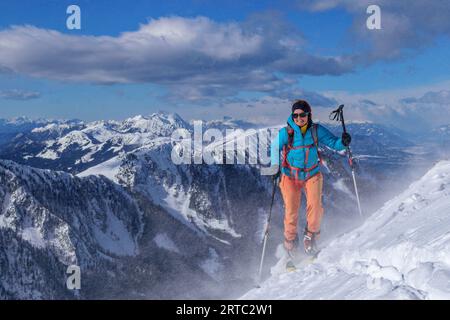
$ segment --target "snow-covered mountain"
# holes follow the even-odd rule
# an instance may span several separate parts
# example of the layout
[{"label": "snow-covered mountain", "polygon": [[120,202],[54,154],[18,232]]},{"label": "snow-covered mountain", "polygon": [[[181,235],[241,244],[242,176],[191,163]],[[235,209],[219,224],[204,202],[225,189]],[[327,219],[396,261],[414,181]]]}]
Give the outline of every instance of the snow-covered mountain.
[{"label": "snow-covered mountain", "polygon": [[3,244],[0,254],[0,262],[2,278],[1,286],[4,296],[19,298],[39,298],[74,297],[71,293],[63,288],[65,272],[64,266],[75,264],[91,272],[98,273],[102,269],[109,265],[114,256],[132,256],[138,253],[137,239],[141,231],[141,214],[135,204],[128,195],[107,179],[93,177],[84,179],[76,178],[66,173],[35,169],[15,164],[14,162],[1,160],[0,165],[0,200],[2,210],[0,216],[0,231]]},{"label": "snow-covered mountain", "polygon": [[[117,155],[128,152],[151,143],[158,138],[169,137],[175,129],[183,128],[192,133],[193,127],[193,121],[187,123],[176,114],[162,113],[155,113],[148,116],[138,116],[121,121],[96,121],[87,123],[77,120],[57,121],[53,120],[46,121],[42,120],[36,121],[26,120],[1,122],[10,124],[2,127],[0,122],[0,134],[4,131],[6,135],[0,148],[0,158],[7,159],[40,168],[61,170],[73,173],[78,173],[112,158]],[[361,161],[382,162],[386,165],[407,161],[414,156],[408,153],[406,149],[414,146],[413,142],[409,141],[404,134],[396,129],[373,123],[352,123],[348,125],[348,130],[354,137],[352,146]],[[254,127],[251,123],[227,118],[220,120],[203,122],[203,132],[209,129],[218,129],[224,133],[228,129],[239,129],[246,130]],[[340,135],[342,128],[338,125],[325,124],[336,134]],[[11,123],[16,123],[13,131],[10,127]]]},{"label": "snow-covered mountain", "polygon": [[[204,253],[210,256],[209,263],[201,266],[208,274],[222,282],[222,286],[231,286],[236,283],[250,283],[254,268],[250,267],[257,263],[254,251],[259,245],[267,209],[270,199],[270,191],[269,178],[261,176],[257,167],[248,165],[175,165],[171,160],[172,143],[161,138],[153,143],[128,153],[118,156],[78,174],[79,177],[88,177],[92,175],[103,175],[120,185],[137,199],[142,207],[157,206],[163,210],[172,223],[182,225],[200,238],[201,242],[209,244],[209,249]],[[172,236],[181,237],[175,229],[166,233]],[[281,212],[280,199],[277,195],[277,211]],[[274,226],[274,235],[280,235],[279,227]]]},{"label": "snow-covered mountain", "polygon": [[[260,165],[219,165],[195,164],[175,165],[170,158],[174,145],[170,138],[174,129],[183,128],[192,133],[193,126],[174,114],[158,113],[145,117],[139,116],[121,121],[99,121],[88,123],[76,120],[44,122],[18,133],[0,148],[2,158],[15,160],[0,162],[6,186],[1,193],[0,238],[8,249],[0,253],[0,266],[6,266],[12,251],[18,257],[14,267],[7,269],[12,281],[0,281],[0,296],[50,298],[75,296],[63,287],[66,264],[81,261],[90,276],[84,283],[93,290],[81,291],[79,298],[135,297],[142,298],[177,298],[234,297],[248,290],[258,264],[260,243],[270,200],[271,179],[260,175]],[[370,156],[359,158],[358,182],[364,207],[369,211],[369,205],[394,177],[394,167],[401,171],[415,154],[403,150],[412,146],[405,140],[395,146],[388,143],[394,139],[379,139],[393,134],[388,129],[373,125],[360,124],[348,129],[355,138],[359,129],[363,137],[354,139],[354,150],[359,150],[360,140],[374,146],[373,151],[362,145]],[[323,200],[326,212],[323,228],[324,240],[358,222],[350,174],[345,157],[329,150],[323,149],[325,179]],[[268,263],[275,262],[275,258],[270,256],[282,238],[282,199],[277,192],[271,236],[268,246]],[[228,129],[248,129],[252,125],[230,119],[204,123],[203,130],[214,128],[222,132]],[[30,265],[42,283],[48,281],[53,284],[48,290],[39,285],[30,284],[24,264]],[[244,133],[236,133],[237,140],[249,139],[272,128],[260,128]],[[217,139],[204,150],[220,149],[230,143],[227,139]],[[71,248],[70,259],[61,257],[59,246]],[[383,162],[394,164],[387,175]],[[58,277],[50,279],[51,273],[44,270],[57,270]],[[250,149],[243,157],[256,156]],[[368,143],[363,133],[374,137]],[[63,225],[64,235],[59,230],[59,224]],[[33,169],[29,165],[46,169]],[[113,283],[105,287],[102,283]],[[399,156],[394,150],[402,151]],[[72,173],[54,172],[60,170]]]},{"label": "snow-covered mountain", "polygon": [[[226,129],[237,129],[246,130],[251,128],[255,128],[258,127],[254,124],[246,121],[234,119],[230,117],[223,117],[223,119],[221,120],[213,120],[207,121],[203,124],[204,130],[211,129],[209,128],[217,129],[225,133]],[[189,124],[193,125],[194,120],[189,122],[191,123]]]},{"label": "snow-covered mountain", "polygon": [[[12,138],[10,132],[0,147],[0,158],[12,160],[16,162],[41,168],[67,171],[76,174],[96,165],[104,162],[122,153],[128,152],[151,143],[157,138],[169,137],[175,128],[183,128],[192,133],[193,121],[187,123],[176,114],[160,113],[155,113],[148,116],[138,116],[121,121],[96,121],[87,123],[77,120],[56,121],[52,120],[48,121],[41,120],[33,122],[22,120],[29,125],[21,131],[15,130]],[[386,166],[394,169],[417,157],[417,150],[409,151],[415,147],[414,143],[408,140],[405,134],[396,129],[373,123],[349,123],[348,130],[354,137],[352,147],[359,160],[368,163],[367,167]],[[245,129],[253,128],[253,124],[228,118],[220,120],[203,122],[203,131],[213,128],[224,132],[228,129]],[[339,135],[341,131],[340,125],[326,124],[332,131]]]},{"label": "snow-covered mountain", "polygon": [[190,128],[189,124],[184,122],[177,114],[155,113],[147,117],[137,116],[120,122],[111,120],[86,123],[74,120],[70,120],[59,123],[50,122],[40,127],[35,127],[31,130],[18,134],[0,149],[0,158],[7,159],[40,168],[59,170],[76,173],[107,160],[122,152],[127,152],[147,144],[160,137],[169,137],[176,128]]},{"label": "snow-covered mountain", "polygon": [[438,163],[418,181],[410,185],[408,189],[388,202],[371,216],[360,227],[337,238],[326,246],[313,264],[303,266],[299,271],[273,276],[263,283],[261,288],[253,290],[244,295],[242,299],[450,299],[450,239],[449,235],[450,215],[450,161],[443,161]]},{"label": "snow-covered mountain", "polygon": [[7,119],[0,119],[0,146],[7,143],[17,135],[17,134],[30,131],[35,128],[43,126],[50,122],[47,120],[40,119],[36,120],[32,120],[25,117],[17,117],[19,118]]},{"label": "snow-covered mountain", "polygon": [[[32,168],[1,159],[0,164],[0,272],[0,298],[14,299],[109,298],[174,298],[217,297],[225,295],[230,288],[217,282],[227,275],[222,271],[228,256],[216,246],[220,242],[197,232],[188,224],[181,222],[148,198],[140,198],[107,178],[92,176],[81,178],[66,173]],[[67,266],[74,264],[81,268],[81,290],[73,292],[65,287]],[[225,246],[225,251],[230,251],[229,246]]]}]

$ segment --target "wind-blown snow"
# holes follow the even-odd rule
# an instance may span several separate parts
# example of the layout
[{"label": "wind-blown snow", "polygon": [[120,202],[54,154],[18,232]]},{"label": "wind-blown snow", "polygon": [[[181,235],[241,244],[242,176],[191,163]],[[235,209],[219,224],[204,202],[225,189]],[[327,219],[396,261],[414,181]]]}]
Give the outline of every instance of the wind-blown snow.
[{"label": "wind-blown snow", "polygon": [[314,263],[300,268],[295,272],[273,276],[263,283],[261,289],[254,289],[241,298],[248,299],[450,299],[450,161],[442,161],[400,195],[388,202],[366,220],[364,224],[355,230],[341,236],[321,251],[320,255]]},{"label": "wind-blown snow", "polygon": [[220,271],[221,271],[223,267],[219,260],[219,256],[216,251],[212,248],[210,248],[209,251],[209,258],[203,261],[200,265],[200,266],[204,272],[205,271],[208,275],[217,280],[221,279],[220,278]]},{"label": "wind-blown snow", "polygon": [[178,253],[180,253],[179,249],[169,236],[165,233],[159,233],[161,234],[157,234],[153,240],[159,248],[161,248]]},{"label": "wind-blown snow", "polygon": [[344,179],[342,178],[340,179],[339,179],[335,182],[333,184],[334,189],[341,191],[347,194],[350,198],[354,198],[354,194],[348,189],[344,182]]}]

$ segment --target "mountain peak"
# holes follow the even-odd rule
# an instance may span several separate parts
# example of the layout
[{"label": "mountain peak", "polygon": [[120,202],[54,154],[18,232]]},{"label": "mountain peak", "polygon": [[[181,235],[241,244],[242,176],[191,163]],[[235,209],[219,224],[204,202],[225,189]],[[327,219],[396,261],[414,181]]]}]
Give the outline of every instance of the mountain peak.
[{"label": "mountain peak", "polygon": [[119,128],[120,131],[125,132],[153,133],[158,136],[167,136],[171,134],[175,129],[182,128],[188,128],[189,125],[176,113],[159,112],[157,113],[153,113],[148,116],[138,115],[127,119],[122,122]]}]

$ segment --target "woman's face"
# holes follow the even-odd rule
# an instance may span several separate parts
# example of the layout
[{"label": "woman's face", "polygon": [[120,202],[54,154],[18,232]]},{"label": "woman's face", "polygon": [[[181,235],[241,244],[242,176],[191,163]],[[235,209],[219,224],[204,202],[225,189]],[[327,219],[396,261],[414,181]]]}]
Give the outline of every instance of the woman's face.
[{"label": "woman's face", "polygon": [[308,114],[310,113],[304,112],[304,111],[300,109],[296,109],[293,114],[293,119],[296,124],[301,127],[308,123]]}]

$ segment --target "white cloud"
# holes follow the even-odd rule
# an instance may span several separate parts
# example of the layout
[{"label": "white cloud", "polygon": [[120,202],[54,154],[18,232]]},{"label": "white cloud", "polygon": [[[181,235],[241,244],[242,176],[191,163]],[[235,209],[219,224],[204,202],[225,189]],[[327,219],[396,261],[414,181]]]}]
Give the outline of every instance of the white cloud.
[{"label": "white cloud", "polygon": [[[440,36],[450,37],[450,1],[406,0],[361,0],[357,1],[351,0],[298,0],[299,9],[305,9],[315,12],[338,8],[343,8],[352,15],[353,21],[348,38],[352,40],[355,48],[361,48],[363,43],[367,45],[365,50],[359,50],[359,57],[354,59],[359,63],[367,63],[383,59],[400,58],[406,56],[415,50],[432,45],[436,38]],[[381,30],[369,30],[366,26],[366,20],[369,16],[365,11],[369,5],[378,5],[381,10]]]},{"label": "white cloud", "polygon": [[409,97],[401,99],[400,102],[402,102],[408,104],[416,103],[427,104],[429,104],[450,105],[450,91],[448,90],[442,90],[438,91],[431,91],[427,92],[420,97],[416,98],[417,97]]},{"label": "white cloud", "polygon": [[225,24],[216,23],[205,17],[198,17],[194,19],[189,19],[173,16],[175,17],[165,17],[152,21],[145,25],[141,25],[139,32],[131,32],[123,33],[121,38],[130,43],[135,42],[135,44],[139,43],[142,47],[148,46],[154,48],[155,44],[164,46],[166,50],[173,50],[177,52],[184,50],[198,52],[205,56],[220,60],[234,60],[246,55],[251,55],[257,52],[261,46],[264,40],[262,35],[254,33],[247,34],[238,23],[233,22]]},{"label": "white cloud", "polygon": [[[334,91],[322,92],[322,94],[329,97],[333,97],[338,101],[345,104],[348,115],[348,119],[365,120],[392,125],[407,131],[429,130],[438,126],[450,123],[450,93],[447,88],[450,86],[450,81],[446,81],[432,85],[413,87],[401,89],[391,89],[368,93],[363,94],[359,93],[351,93],[343,91]],[[368,106],[363,100],[368,100],[371,102]]]},{"label": "white cloud", "polygon": [[316,92],[297,90],[295,95],[266,95],[258,98],[250,99],[232,99],[228,102],[223,103],[219,106],[210,106],[206,108],[199,106],[193,106],[186,110],[181,108],[176,111],[185,119],[199,119],[210,120],[217,119],[217,115],[227,116],[253,123],[260,126],[267,126],[284,124],[291,112],[291,107],[294,101],[298,99],[305,99],[311,104],[313,111],[313,118],[318,120],[325,121],[328,117],[330,111],[337,106],[337,102],[331,97],[327,97]]},{"label": "white cloud", "polygon": [[4,99],[15,100],[29,100],[38,98],[42,95],[39,92],[22,90],[16,89],[11,89],[9,90],[0,90],[0,98]]},{"label": "white cloud", "polygon": [[123,83],[152,83],[167,86],[171,94],[187,94],[193,101],[205,96],[230,96],[242,90],[252,90],[264,92],[274,91],[293,82],[292,77],[303,74],[339,74],[351,71],[353,67],[351,57],[324,57],[307,54],[302,50],[305,42],[299,30],[288,24],[285,19],[273,13],[254,14],[244,22],[216,22],[206,17],[186,18],[174,16],[154,19],[142,25],[135,31],[122,33],[118,36],[87,36],[71,35],[52,30],[41,29],[33,26],[16,26],[0,31],[0,72],[11,72],[41,78],[65,81],[73,81],[102,84]]},{"label": "white cloud", "polygon": [[[183,117],[189,118],[216,119],[218,114],[244,120],[263,126],[284,124],[291,111],[293,101],[300,98],[305,99],[311,104],[313,111],[313,119],[323,122],[329,122],[329,113],[340,104],[345,104],[345,121],[367,121],[389,125],[411,132],[419,132],[425,130],[430,130],[442,125],[450,124],[450,91],[443,89],[449,87],[450,82],[441,82],[433,85],[400,89],[391,89],[368,93],[354,93],[343,91],[310,92],[299,89],[252,99],[232,99],[219,106],[205,108],[200,106],[190,108],[185,111],[183,109],[177,110]],[[408,103],[403,102],[405,98],[409,98]]]}]

